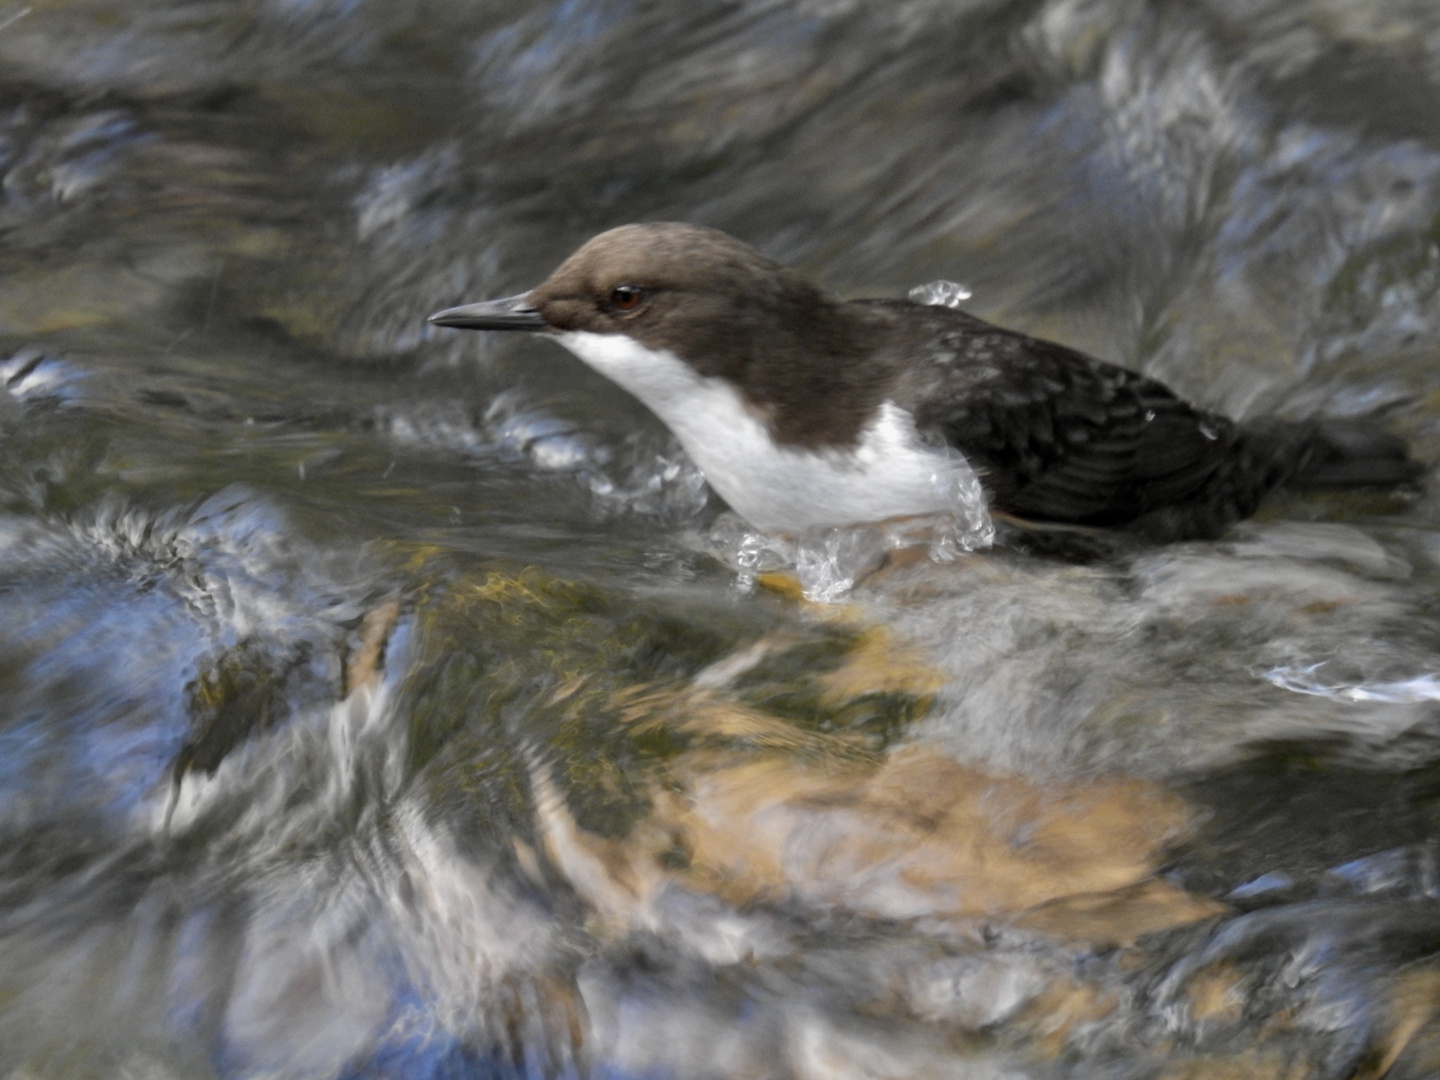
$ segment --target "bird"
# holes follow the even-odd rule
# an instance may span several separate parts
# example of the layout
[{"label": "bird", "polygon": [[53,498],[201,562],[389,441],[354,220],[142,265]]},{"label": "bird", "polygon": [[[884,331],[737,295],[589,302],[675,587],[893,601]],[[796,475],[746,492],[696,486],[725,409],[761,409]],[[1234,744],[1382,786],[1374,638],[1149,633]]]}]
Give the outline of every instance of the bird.
[{"label": "bird", "polygon": [[1414,481],[1423,471],[1401,439],[1358,419],[1237,421],[1193,405],[1155,379],[1058,343],[994,325],[955,307],[896,299],[840,299],[726,232],[680,221],[622,225],[589,239],[540,284],[521,295],[446,308],[427,320],[443,328],[542,333],[640,400],[667,426],[724,502],[759,531],[787,533],[957,512],[979,498],[984,511],[1024,525],[1118,529],[1160,542],[1217,538],[1277,488],[1392,486]]}]

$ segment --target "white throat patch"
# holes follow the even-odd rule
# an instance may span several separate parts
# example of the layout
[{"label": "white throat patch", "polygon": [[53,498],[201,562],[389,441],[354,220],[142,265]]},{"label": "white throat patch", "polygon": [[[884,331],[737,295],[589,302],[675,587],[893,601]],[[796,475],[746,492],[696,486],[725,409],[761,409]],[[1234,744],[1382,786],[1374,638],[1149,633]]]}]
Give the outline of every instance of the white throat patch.
[{"label": "white throat patch", "polygon": [[724,379],[703,377],[669,350],[652,350],[623,335],[573,331],[557,334],[556,339],[581,360],[640,399],[667,425],[718,493],[751,524],[764,531],[799,532],[812,527],[852,525],[914,515],[950,513],[965,533],[987,533],[991,526],[979,480],[962,456],[922,444],[909,414],[887,400],[854,449],[816,451],[776,446],[764,422],[747,406],[737,388]]}]

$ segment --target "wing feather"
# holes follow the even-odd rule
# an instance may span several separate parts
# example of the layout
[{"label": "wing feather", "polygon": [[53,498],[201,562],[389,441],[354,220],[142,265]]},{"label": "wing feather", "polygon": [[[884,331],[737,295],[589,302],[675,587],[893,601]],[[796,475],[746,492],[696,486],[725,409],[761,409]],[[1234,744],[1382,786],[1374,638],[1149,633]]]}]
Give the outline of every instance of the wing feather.
[{"label": "wing feather", "polygon": [[[1181,500],[1201,489],[1232,450],[1238,428],[1228,419],[1195,409],[1156,381],[1065,347],[998,328],[958,312],[936,313],[951,324],[941,335],[943,345],[919,343],[920,358],[910,357],[910,369],[927,372],[914,383],[909,407],[923,433],[955,447],[983,473],[995,507],[1022,517],[1088,524],[1120,524]],[[943,353],[944,360],[925,364],[925,354]]]}]

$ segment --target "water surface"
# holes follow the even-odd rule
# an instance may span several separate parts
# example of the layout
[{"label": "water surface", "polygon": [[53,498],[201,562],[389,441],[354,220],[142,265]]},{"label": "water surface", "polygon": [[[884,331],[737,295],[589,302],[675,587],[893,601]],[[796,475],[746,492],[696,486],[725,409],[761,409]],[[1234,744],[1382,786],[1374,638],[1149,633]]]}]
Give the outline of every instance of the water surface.
[{"label": "water surface", "polygon": [[1368,416],[1440,458],[1440,14],[1406,0],[1086,0],[720,3],[44,0],[0,11],[0,680],[0,1077],[48,1077],[1430,1076],[1440,1068],[1440,506],[1432,485],[1397,493],[1278,495],[1220,541],[1153,547],[1126,540],[1006,543],[944,563],[897,559],[834,604],[806,603],[783,576],[737,589],[734,523],[654,418],[550,343],[429,328],[428,312],[529,287],[593,232],[631,220],[684,219],[727,229],[842,294],[898,296],[937,279],[964,283],[974,313],[1137,367],[1229,415]]}]

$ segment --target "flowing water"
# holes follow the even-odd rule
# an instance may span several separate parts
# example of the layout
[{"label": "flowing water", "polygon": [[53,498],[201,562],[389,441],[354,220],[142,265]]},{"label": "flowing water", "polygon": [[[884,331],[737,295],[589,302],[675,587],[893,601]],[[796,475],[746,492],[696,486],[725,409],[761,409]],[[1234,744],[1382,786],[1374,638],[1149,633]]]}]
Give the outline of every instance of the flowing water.
[{"label": "flowing water", "polygon": [[920,295],[1135,366],[1230,415],[1365,415],[1407,438],[1422,461],[1440,458],[1440,20],[1434,0],[710,0],[665,4],[628,0],[37,0],[0,9],[0,1078],[99,1077],[1420,1077],[1440,1074],[1440,489],[1278,497],[1219,541],[1162,546],[1080,535],[938,551],[862,533],[788,553],[727,515],[656,420],[549,342],[428,328],[430,311],[528,288],[593,232],[631,220],[682,219],[726,228],[844,295]]}]

